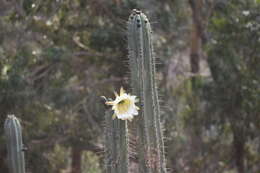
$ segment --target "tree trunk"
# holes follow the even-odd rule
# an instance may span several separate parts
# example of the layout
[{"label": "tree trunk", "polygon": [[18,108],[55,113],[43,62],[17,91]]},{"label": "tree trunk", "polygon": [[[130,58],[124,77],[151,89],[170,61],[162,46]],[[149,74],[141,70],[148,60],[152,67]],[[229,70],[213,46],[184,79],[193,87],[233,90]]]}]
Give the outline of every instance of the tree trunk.
[{"label": "tree trunk", "polygon": [[241,130],[235,130],[237,131],[233,131],[234,138],[233,139],[234,155],[235,162],[237,169],[238,173],[245,173],[244,162],[245,151],[244,150],[244,140],[243,131],[241,134]]},{"label": "tree trunk", "polygon": [[191,72],[193,75],[199,73],[200,69],[199,63],[200,61],[201,43],[202,29],[202,23],[200,15],[200,11],[202,8],[202,4],[201,0],[196,0],[198,1],[189,0],[192,11],[192,24],[191,37],[191,41],[190,58]]},{"label": "tree trunk", "polygon": [[190,148],[190,158],[191,156],[190,171],[193,173],[199,173],[200,169],[195,161],[201,151],[201,145],[202,141],[200,132],[200,128],[197,123],[198,119],[198,112],[199,98],[197,94],[197,83],[198,79],[197,75],[199,74],[200,70],[200,66],[201,44],[201,22],[200,11],[202,8],[201,0],[189,0],[190,5],[192,10],[192,21],[190,41],[191,45],[190,46],[190,71],[192,75],[191,78],[192,98],[190,101],[190,106],[192,110],[192,113],[190,121],[191,126],[189,128],[189,133],[191,145]]},{"label": "tree trunk", "polygon": [[190,63],[192,78],[192,88],[195,89],[196,85],[196,75],[199,73],[200,69],[200,64],[199,66],[200,60],[200,56],[201,44],[201,40],[197,30],[197,28],[195,24],[192,25],[191,41],[190,58]]},{"label": "tree trunk", "polygon": [[71,173],[81,173],[81,160],[82,150],[78,148],[74,147],[73,146],[71,153],[72,164],[71,167]]}]

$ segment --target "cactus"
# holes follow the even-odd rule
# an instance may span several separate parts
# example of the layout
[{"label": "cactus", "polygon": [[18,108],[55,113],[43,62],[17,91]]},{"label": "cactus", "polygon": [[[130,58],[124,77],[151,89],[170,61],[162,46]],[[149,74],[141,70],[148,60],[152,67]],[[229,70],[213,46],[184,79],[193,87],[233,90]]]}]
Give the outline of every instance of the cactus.
[{"label": "cactus", "polygon": [[166,173],[164,150],[163,138],[160,121],[160,111],[159,106],[158,95],[155,82],[155,59],[153,50],[152,37],[152,33],[150,24],[148,18],[141,12],[137,10],[133,10],[133,11],[129,18],[128,23],[128,39],[129,61],[130,68],[131,74],[131,82],[133,90],[133,94],[137,96],[141,99],[141,112],[139,118],[136,120],[137,126],[139,145],[138,144],[139,152],[139,172],[148,173]]},{"label": "cactus", "polygon": [[[157,88],[155,82],[155,60],[152,42],[152,33],[149,21],[143,13],[134,9],[128,20],[128,39],[129,61],[131,76],[131,83],[134,95],[141,99],[141,107],[140,116],[137,116],[131,124],[131,129],[135,129],[135,124],[137,127],[137,132],[134,136],[137,134],[139,171],[141,173],[167,173],[166,169],[164,151],[163,135],[162,133],[160,119],[160,113]],[[128,142],[128,135],[127,121],[117,120],[119,119],[112,120],[112,113],[107,110],[106,115],[105,145],[106,153],[105,158],[106,172],[111,173],[128,173],[128,155],[129,151]]]},{"label": "cactus", "polygon": [[24,155],[22,139],[22,135],[21,126],[19,120],[13,115],[8,115],[7,119],[5,121],[4,127],[7,144],[8,158],[8,165],[11,173],[25,173],[25,166]]},{"label": "cactus", "polygon": [[105,168],[107,173],[127,173],[128,171],[128,136],[127,121],[125,121],[117,119],[112,120],[112,112],[110,111],[106,111],[105,118],[106,127],[105,132]]}]

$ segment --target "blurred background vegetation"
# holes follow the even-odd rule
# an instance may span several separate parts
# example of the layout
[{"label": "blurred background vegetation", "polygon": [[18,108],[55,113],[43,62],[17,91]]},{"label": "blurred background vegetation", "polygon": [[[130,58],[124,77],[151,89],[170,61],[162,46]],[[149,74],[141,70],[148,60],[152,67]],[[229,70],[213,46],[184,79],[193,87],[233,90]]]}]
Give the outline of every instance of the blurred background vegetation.
[{"label": "blurred background vegetation", "polygon": [[164,125],[167,165],[170,173],[260,173],[260,20],[260,0],[99,0],[1,0],[0,11],[0,148],[0,172],[8,173],[6,155],[5,139],[3,135],[3,125],[7,114],[14,114],[22,120],[24,142],[27,148],[26,155],[27,173],[102,173],[104,168],[103,155],[104,105],[99,96],[112,97],[113,92],[123,86],[129,92],[129,70],[127,64],[126,22],[130,13],[133,8],[141,9],[149,17],[153,27],[154,43],[157,62],[157,75],[163,113],[161,118]]}]

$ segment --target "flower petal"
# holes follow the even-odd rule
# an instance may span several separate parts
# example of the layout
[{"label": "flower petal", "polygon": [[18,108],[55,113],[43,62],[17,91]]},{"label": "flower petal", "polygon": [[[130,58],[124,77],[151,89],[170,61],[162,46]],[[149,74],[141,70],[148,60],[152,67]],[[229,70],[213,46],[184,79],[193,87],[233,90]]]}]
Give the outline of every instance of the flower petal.
[{"label": "flower petal", "polygon": [[120,96],[116,93],[118,92],[114,92],[114,94],[117,98],[118,97]]},{"label": "flower petal", "polygon": [[138,111],[135,109],[133,113],[133,115],[138,115]]},{"label": "flower petal", "polygon": [[120,96],[122,96],[125,92],[125,91],[122,86],[120,89]]},{"label": "flower petal", "polygon": [[106,101],[105,104],[108,105],[114,105],[114,102],[112,101]]},{"label": "flower petal", "polygon": [[112,116],[113,121],[116,117],[116,116],[115,112]]}]

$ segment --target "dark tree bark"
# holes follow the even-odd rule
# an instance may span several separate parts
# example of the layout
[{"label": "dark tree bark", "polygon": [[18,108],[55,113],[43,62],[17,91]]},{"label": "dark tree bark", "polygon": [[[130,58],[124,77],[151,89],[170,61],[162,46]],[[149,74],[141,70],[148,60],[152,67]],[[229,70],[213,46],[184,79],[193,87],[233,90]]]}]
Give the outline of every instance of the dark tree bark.
[{"label": "dark tree bark", "polygon": [[235,163],[238,173],[245,173],[245,166],[244,162],[245,152],[244,148],[245,142],[243,132],[243,128],[239,128],[241,129],[233,130],[233,141],[234,157]]},{"label": "dark tree bark", "polygon": [[190,155],[192,159],[191,164],[191,171],[194,173],[199,173],[199,169],[194,161],[197,157],[199,152],[201,151],[200,147],[201,139],[200,132],[199,128],[196,123],[198,115],[198,110],[197,112],[198,107],[199,99],[196,93],[197,74],[199,73],[200,69],[200,62],[201,42],[201,38],[199,32],[199,27],[198,21],[199,23],[198,16],[197,18],[199,12],[197,6],[197,1],[191,1],[190,5],[192,6],[192,18],[191,39],[190,44],[191,42],[190,49],[190,66],[191,70],[190,71],[192,75],[191,78],[193,94],[190,105],[193,111],[191,116],[193,117],[190,123],[192,124],[189,131],[190,138],[191,142],[191,146],[190,151],[191,151]]},{"label": "dark tree bark", "polygon": [[191,86],[193,91],[192,96],[192,98],[190,102],[190,106],[192,110],[192,114],[191,117],[192,117],[189,123],[191,124],[189,131],[190,141],[191,142],[190,149],[190,154],[191,160],[190,167],[191,172],[195,173],[199,173],[200,172],[200,168],[198,166],[195,161],[201,151],[202,143],[201,135],[200,132],[200,128],[197,123],[198,119],[197,120],[199,109],[198,111],[199,98],[196,93],[197,93],[197,79],[198,81],[197,75],[199,74],[200,70],[200,61],[201,51],[202,29],[202,20],[201,16],[202,2],[201,0],[189,0],[189,2],[192,12],[192,23],[191,27],[190,44],[191,42],[190,49],[190,71],[192,75],[191,78]]},{"label": "dark tree bark", "polygon": [[202,23],[201,10],[203,7],[202,0],[198,0],[194,1],[195,0],[189,0],[189,2],[192,12],[192,23],[191,36],[190,55],[190,63],[192,78],[192,88],[195,89],[196,85],[196,77],[195,77],[200,71],[200,63],[201,47],[201,43],[203,36],[203,28]]},{"label": "dark tree bark", "polygon": [[73,147],[71,153],[72,162],[71,169],[71,173],[81,173],[81,160],[82,150],[76,147]]},{"label": "dark tree bark", "polygon": [[7,161],[6,162],[7,155],[6,150],[1,150],[0,153],[0,168],[1,172],[9,173],[8,172],[7,163],[6,165]]},{"label": "dark tree bark", "polygon": [[200,57],[201,41],[200,36],[199,36],[197,27],[196,27],[195,23],[193,23],[191,37],[191,44],[190,55],[190,59],[191,73],[194,74],[195,74],[199,73],[200,69],[199,63],[200,61]]}]

